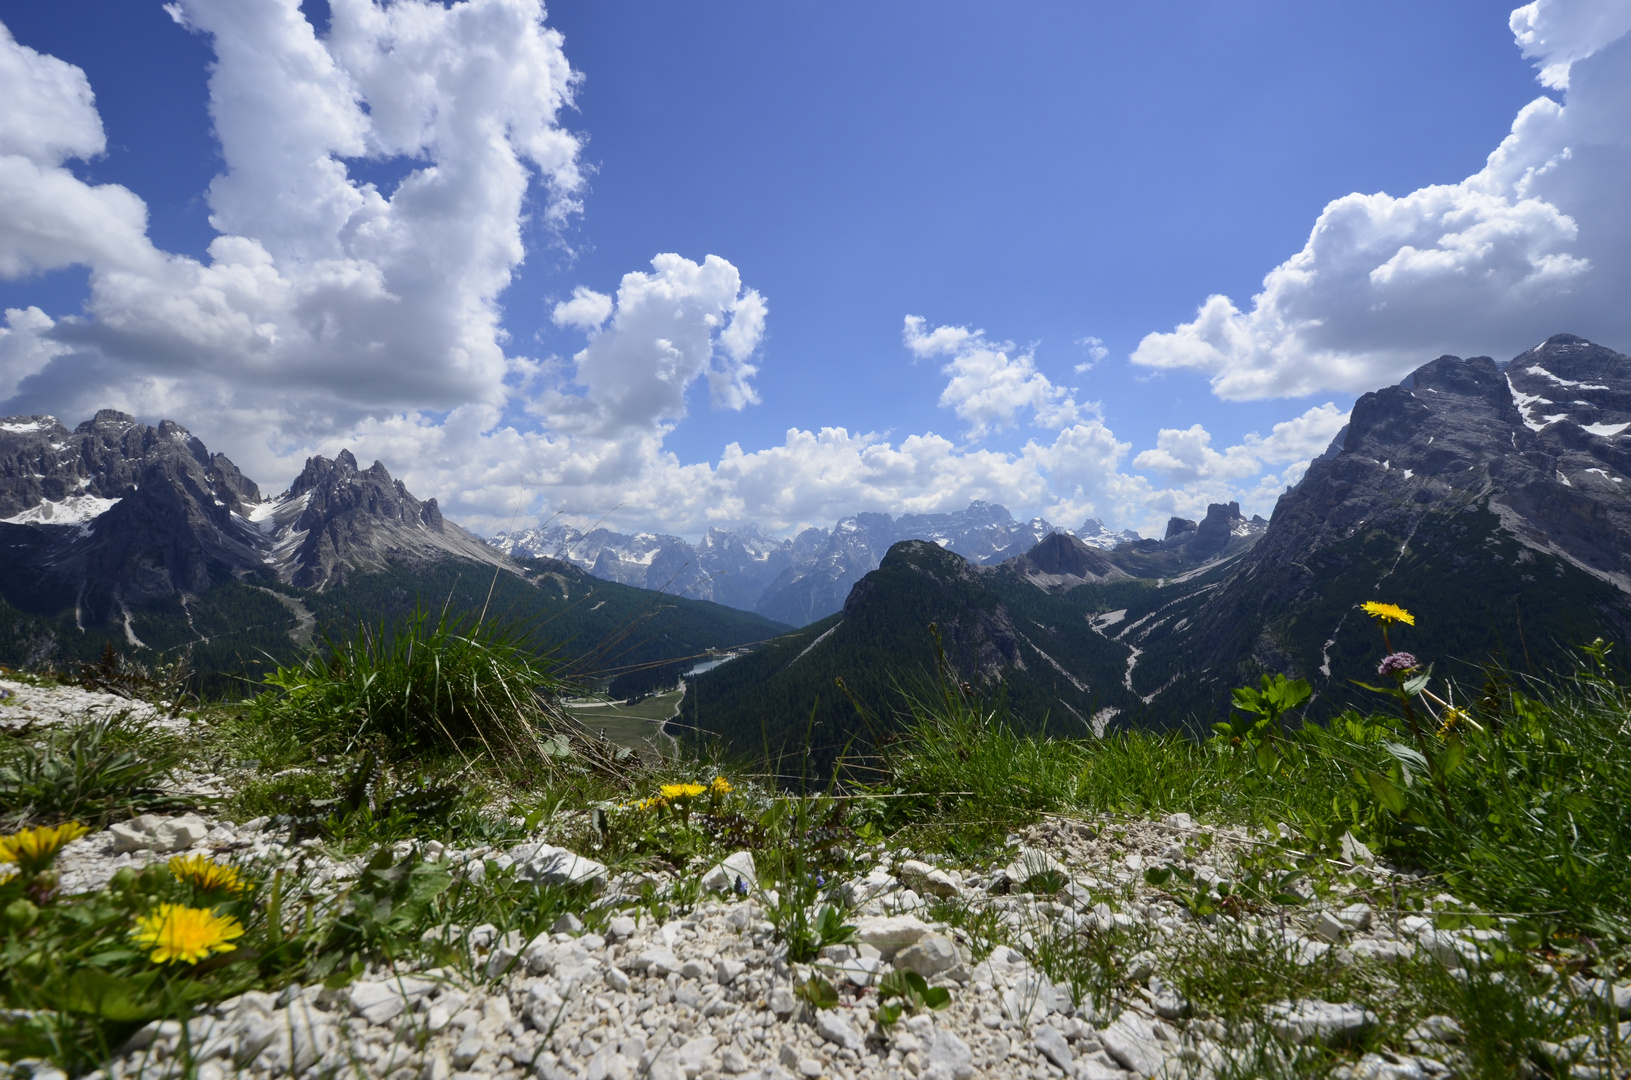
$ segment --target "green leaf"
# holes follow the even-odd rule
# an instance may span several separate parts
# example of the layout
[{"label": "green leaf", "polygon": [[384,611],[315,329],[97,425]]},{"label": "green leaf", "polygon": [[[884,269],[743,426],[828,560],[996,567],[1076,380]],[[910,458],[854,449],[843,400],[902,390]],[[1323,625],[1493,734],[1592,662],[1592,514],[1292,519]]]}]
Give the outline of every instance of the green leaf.
[{"label": "green leaf", "polygon": [[841,915],[837,909],[831,906],[824,905],[818,913],[815,929],[820,947],[836,944],[843,944],[852,941],[857,930],[856,926],[844,923]]},{"label": "green leaf", "polygon": [[1414,696],[1420,693],[1430,680],[1432,664],[1429,664],[1428,668],[1420,673],[1405,680],[1402,688],[1404,693],[1409,696]]},{"label": "green leaf", "polygon": [[1377,772],[1366,770],[1363,775],[1379,801],[1393,814],[1402,814],[1408,805],[1406,795],[1388,779]]},{"label": "green leaf", "polygon": [[1256,690],[1249,687],[1240,687],[1231,691],[1234,708],[1246,713],[1259,714],[1263,713],[1263,706],[1262,695]]},{"label": "green leaf", "polygon": [[1306,899],[1298,894],[1289,892],[1276,892],[1270,896],[1272,902],[1285,906],[1299,906],[1306,903]]},{"label": "green leaf", "polygon": [[1445,741],[1445,749],[1439,757],[1437,762],[1440,776],[1445,777],[1452,775],[1464,761],[1466,752],[1459,734],[1451,732]]},{"label": "green leaf", "polygon": [[1276,674],[1271,681],[1267,675],[1263,676],[1264,698],[1272,705],[1276,712],[1284,712],[1295,708],[1310,698],[1312,692],[1310,684],[1304,679],[1287,680],[1283,674]]},{"label": "green leaf", "polygon": [[324,987],[328,989],[340,989],[348,985],[364,972],[365,966],[360,956],[352,953],[349,964],[335,972],[323,981]]},{"label": "green leaf", "polygon": [[797,995],[817,1009],[828,1009],[836,1007],[839,1002],[838,992],[834,985],[819,975],[812,975],[809,979],[799,985],[796,990]]},{"label": "green leaf", "polygon": [[881,979],[879,985],[879,994],[881,999],[899,997],[911,1000],[914,995],[920,996],[928,989],[928,984],[921,975],[908,969],[895,969]]},{"label": "green leaf", "polygon": [[1416,749],[1394,741],[1385,741],[1384,746],[1391,755],[1408,771],[1413,767],[1417,772],[1425,774],[1430,773],[1431,769],[1429,762],[1423,754]]},{"label": "green leaf", "polygon": [[1399,695],[1399,691],[1397,687],[1381,687],[1366,683],[1359,680],[1349,680],[1362,688],[1373,692],[1385,694],[1397,697]]},{"label": "green leaf", "polygon": [[888,1028],[898,1021],[903,1009],[902,1004],[898,1003],[882,1004],[875,1010],[874,1017],[880,1027]]},{"label": "green leaf", "polygon": [[1172,867],[1149,867],[1144,870],[1144,877],[1147,883],[1158,888],[1165,886],[1173,876]]},{"label": "green leaf", "polygon": [[949,989],[944,987],[929,987],[922,993],[923,1004],[931,1010],[939,1010],[949,1006],[951,995]]},{"label": "green leaf", "polygon": [[109,1021],[126,1022],[151,1019],[162,1011],[162,1000],[153,985],[159,975],[156,971],[146,976],[122,977],[109,974],[93,968],[81,968],[69,977],[61,1006],[68,1011],[93,1015]]}]

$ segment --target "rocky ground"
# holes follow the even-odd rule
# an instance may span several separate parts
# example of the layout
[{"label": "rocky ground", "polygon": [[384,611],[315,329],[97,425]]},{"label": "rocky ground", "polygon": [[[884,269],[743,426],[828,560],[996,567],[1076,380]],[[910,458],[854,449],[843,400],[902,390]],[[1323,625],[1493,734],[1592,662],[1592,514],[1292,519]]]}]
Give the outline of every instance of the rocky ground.
[{"label": "rocky ground", "polygon": [[[1304,886],[1295,905],[1208,908],[1193,900],[1221,880],[1241,881],[1270,856],[1287,865],[1298,856],[1296,836],[1206,825],[1179,813],[1161,820],[1050,818],[1011,839],[1003,864],[975,868],[900,849],[868,848],[865,871],[841,883],[855,934],[810,964],[791,964],[767,913],[777,898],[760,886],[751,853],[736,853],[703,876],[704,896],[685,915],[658,921],[636,891],[641,881],[538,839],[500,849],[400,843],[471,878],[501,872],[544,882],[593,881],[595,906],[528,941],[490,925],[442,928],[444,938],[469,951],[469,968],[375,967],[345,987],[291,986],[276,994],[252,992],[207,1008],[188,1024],[157,1022],[142,1029],[94,1079],[135,1077],[384,1077],[393,1080],[636,1080],[715,1080],[720,1077],[957,1080],[979,1077],[1099,1079],[1258,1075],[1255,1054],[1296,1054],[1296,1047],[1350,1043],[1380,1023],[1370,1009],[1311,996],[1280,1001],[1255,1028],[1228,1027],[1182,998],[1172,967],[1203,942],[1227,938],[1241,948],[1324,971],[1422,959],[1459,972],[1502,941],[1502,930],[1439,930],[1434,914],[1465,909],[1443,893],[1413,911],[1397,904],[1400,891],[1421,888],[1349,841],[1317,890]],[[267,818],[238,823],[191,814],[140,817],[75,841],[58,860],[63,892],[98,890],[120,868],[193,851],[238,863],[295,867],[316,888],[340,889],[363,868],[308,840],[297,843]],[[1400,1080],[1470,1075],[1460,1025],[1450,1016],[1431,1016],[1338,1069],[1347,1080]],[[880,981],[900,969],[951,991],[944,1009],[908,1008],[887,1029],[874,1022]],[[1050,979],[1041,959],[1086,939],[1108,942],[1096,970],[1113,973],[1104,995]],[[37,723],[84,708],[83,691],[6,686],[6,711],[28,709]],[[1550,1047],[1559,1076],[1627,1076],[1592,1041]],[[1622,1020],[1631,1016],[1631,985],[1564,977],[1559,993],[1611,1002]],[[836,989],[836,1003],[817,1009],[806,989],[816,976]],[[51,1066],[24,1062],[36,1077],[59,1075]],[[190,779],[207,790],[219,778]]]},{"label": "rocky ground", "polygon": [[43,686],[0,678],[0,732],[17,733],[35,725],[48,725],[109,718],[125,712],[136,719],[153,722],[184,732],[193,721],[186,719],[171,719],[153,705],[113,694],[91,691],[71,686]]}]

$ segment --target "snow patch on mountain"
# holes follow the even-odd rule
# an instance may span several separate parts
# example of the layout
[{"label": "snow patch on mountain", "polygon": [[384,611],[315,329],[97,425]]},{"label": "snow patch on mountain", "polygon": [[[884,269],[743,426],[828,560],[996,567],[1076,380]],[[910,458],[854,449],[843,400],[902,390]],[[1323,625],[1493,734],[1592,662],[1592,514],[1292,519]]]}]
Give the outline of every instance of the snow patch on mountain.
[{"label": "snow patch on mountain", "polygon": [[45,500],[15,515],[0,520],[8,524],[33,524],[66,526],[87,524],[120,502],[119,498],[104,498],[88,495],[71,495],[61,500]]}]

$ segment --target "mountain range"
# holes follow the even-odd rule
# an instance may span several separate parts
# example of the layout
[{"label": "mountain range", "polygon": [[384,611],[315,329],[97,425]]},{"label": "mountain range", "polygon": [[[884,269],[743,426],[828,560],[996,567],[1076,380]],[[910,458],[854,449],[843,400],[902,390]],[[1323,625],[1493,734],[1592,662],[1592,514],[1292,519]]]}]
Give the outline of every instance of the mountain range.
[{"label": "mountain range", "polygon": [[288,658],[326,629],[379,620],[417,605],[496,610],[538,626],[538,640],[582,671],[605,674],[761,640],[788,628],[752,613],[598,580],[570,563],[544,558],[514,559],[444,518],[435,499],[419,500],[378,461],[363,470],[349,451],[311,458],[285,493],[269,498],[232,463],[171,420],[149,427],[120,412],[105,410],[71,430],[49,415],[0,419],[0,663],[67,663],[96,657],[106,642],[148,657],[187,647],[206,682]]},{"label": "mountain range", "polygon": [[683,708],[685,724],[745,753],[779,747],[820,770],[845,747],[865,743],[900,704],[899,688],[932,680],[937,667],[932,623],[954,680],[989,699],[1004,697],[1023,722],[1073,735],[1130,724],[1204,732],[1228,710],[1228,690],[1272,671],[1309,679],[1315,690],[1310,717],[1378,703],[1354,681],[1374,681],[1383,639],[1357,606],[1368,599],[1398,604],[1416,614],[1415,626],[1394,626],[1392,641],[1476,693],[1498,666],[1521,673],[1568,669],[1592,639],[1627,640],[1631,613],[1631,358],[1565,333],[1501,365],[1487,357],[1439,357],[1401,382],[1360,396],[1345,427],[1261,526],[1243,520],[1236,507],[1213,505],[1203,522],[1173,521],[1163,539],[1122,544],[1105,553],[1055,536],[1023,556],[983,566],[931,543],[899,542],[850,592],[841,611],[691,681]]},{"label": "mountain range", "polygon": [[[418,604],[492,610],[533,622],[537,642],[588,675],[619,678],[630,693],[671,681],[709,651],[755,645],[749,654],[687,681],[683,723],[745,752],[776,744],[820,760],[865,733],[848,693],[879,717],[888,716],[901,683],[933,676],[936,641],[968,692],[1003,696],[1029,723],[1079,734],[1128,725],[1203,730],[1226,709],[1229,688],[1274,671],[1311,680],[1316,717],[1364,698],[1353,681],[1373,678],[1381,639],[1356,605],[1382,599],[1417,612],[1415,627],[1394,627],[1395,645],[1475,682],[1492,658],[1515,670],[1555,670],[1583,641],[1627,638],[1631,617],[1631,358],[1577,337],[1560,334],[1507,362],[1445,356],[1358,400],[1344,429],[1264,521],[1216,503],[1199,522],[1173,518],[1160,539],[1117,536],[1091,521],[1073,534],[981,502],[953,515],[859,514],[785,540],[754,529],[712,531],[694,548],[673,537],[556,528],[483,540],[444,518],[435,499],[419,500],[378,461],[364,470],[350,453],[311,458],[287,491],[269,498],[230,461],[169,420],[152,427],[107,410],[71,430],[47,415],[0,419],[0,663],[65,663],[94,658],[107,642],[144,657],[187,647],[214,689],[362,620],[385,620]],[[802,724],[818,724],[813,748]]]},{"label": "mountain range", "polygon": [[[909,538],[931,541],[978,564],[991,564],[1024,553],[1042,539],[1063,530],[1040,518],[1018,523],[1003,506],[976,500],[963,512],[932,514],[861,513],[840,519],[831,529],[811,527],[790,538],[778,538],[753,525],[735,531],[713,528],[694,546],[678,536],[650,533],[624,534],[597,527],[585,533],[566,525],[499,533],[487,541],[506,554],[556,558],[579,566],[597,577],[755,611],[778,621],[802,626],[839,610],[853,585],[877,566],[890,545]],[[1106,549],[1139,539],[1137,532],[1114,532],[1092,517],[1071,534],[1091,545]]]}]

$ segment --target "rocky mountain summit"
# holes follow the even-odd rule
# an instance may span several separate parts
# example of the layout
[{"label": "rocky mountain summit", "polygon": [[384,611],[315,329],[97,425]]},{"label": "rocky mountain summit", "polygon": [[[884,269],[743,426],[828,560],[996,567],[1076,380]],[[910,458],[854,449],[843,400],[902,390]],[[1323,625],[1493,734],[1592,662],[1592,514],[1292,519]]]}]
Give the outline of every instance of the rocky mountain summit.
[{"label": "rocky mountain summit", "polygon": [[452,555],[490,565],[508,565],[500,553],[442,517],[434,499],[421,503],[378,462],[362,471],[348,450],[331,460],[314,456],[288,491],[270,500],[224,454],[211,454],[200,440],[171,420],[149,427],[118,411],[104,410],[71,431],[48,415],[0,419],[0,541],[9,553],[0,588],[7,600],[32,608],[70,608],[80,626],[128,616],[132,607],[161,598],[201,594],[219,581],[263,578],[317,590],[343,580],[347,571],[380,567],[388,560],[416,561]]},{"label": "rocky mountain summit", "polygon": [[[1631,437],[1631,358],[1570,335],[1557,335],[1502,366],[1488,357],[1439,357],[1396,385],[1361,396],[1348,426],[1278,505],[1262,537],[1199,604],[1177,606],[1163,626],[1153,620],[1140,630],[1139,644],[1237,679],[1253,669],[1285,670],[1321,682],[1354,677],[1375,632],[1352,612],[1362,599],[1387,599],[1431,613],[1434,651],[1474,663],[1496,651],[1514,655],[1602,637],[1622,640],[1631,626]],[[1151,660],[1170,678],[1178,663]]]},{"label": "rocky mountain summit", "polygon": [[511,565],[479,538],[443,518],[435,498],[420,502],[379,461],[362,471],[349,450],[341,450],[334,460],[314,456],[282,497],[259,508],[252,516],[272,542],[273,564],[286,582],[305,588],[319,588],[343,580],[347,570],[379,569],[392,560],[416,561],[451,556],[496,566]]},{"label": "rocky mountain summit", "polygon": [[1134,577],[1158,577],[1184,573],[1237,555],[1255,543],[1267,530],[1268,522],[1256,514],[1250,519],[1244,518],[1236,501],[1225,504],[1210,504],[1206,515],[1200,522],[1176,517],[1170,518],[1162,540],[1142,539],[1116,546],[1113,550],[1116,564]]},{"label": "rocky mountain summit", "polygon": [[1065,591],[1078,585],[1130,579],[1134,576],[1115,563],[1109,554],[1067,533],[1059,532],[1045,538],[1028,552],[1005,561],[1002,565],[1022,575],[1038,587],[1050,592]]}]

